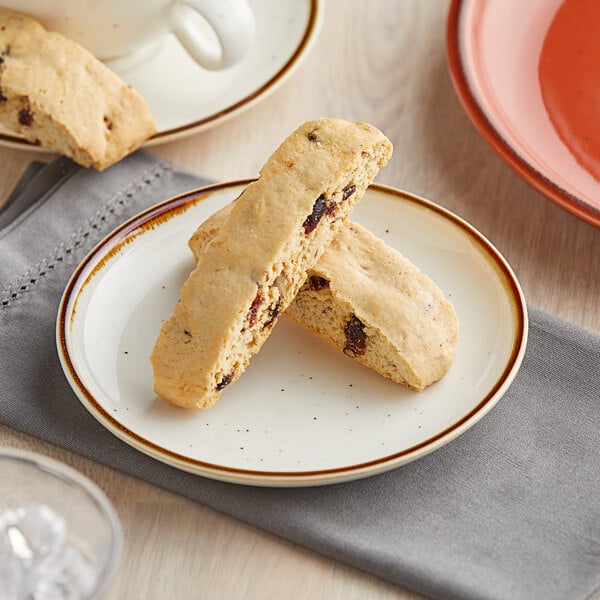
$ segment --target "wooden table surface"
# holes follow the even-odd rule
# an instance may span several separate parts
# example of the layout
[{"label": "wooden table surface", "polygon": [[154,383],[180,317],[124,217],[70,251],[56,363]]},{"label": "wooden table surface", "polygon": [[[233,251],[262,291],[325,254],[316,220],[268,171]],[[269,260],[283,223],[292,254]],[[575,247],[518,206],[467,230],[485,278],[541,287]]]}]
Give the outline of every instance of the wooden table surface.
[{"label": "wooden table surface", "polygon": [[[290,131],[305,120],[326,115],[370,122],[382,129],[395,145],[394,157],[376,180],[428,198],[459,214],[486,235],[510,262],[522,284],[528,303],[600,333],[600,231],[568,214],[534,191],[503,163],[478,134],[462,109],[450,81],[445,56],[445,28],[449,0],[327,0],[323,29],[312,52],[296,74],[278,90],[247,111],[203,133],[150,149],[179,165],[221,180],[254,177],[268,155]],[[161,599],[166,598],[288,598],[305,599],[415,599],[419,596],[320,555],[294,545],[197,504],[2,426],[0,430],[2,445],[40,451],[73,466],[99,484],[113,501],[122,519],[125,536],[123,557],[107,597],[111,600],[127,598]],[[0,204],[5,199],[30,160],[50,160],[50,155],[2,148],[0,152]]]}]

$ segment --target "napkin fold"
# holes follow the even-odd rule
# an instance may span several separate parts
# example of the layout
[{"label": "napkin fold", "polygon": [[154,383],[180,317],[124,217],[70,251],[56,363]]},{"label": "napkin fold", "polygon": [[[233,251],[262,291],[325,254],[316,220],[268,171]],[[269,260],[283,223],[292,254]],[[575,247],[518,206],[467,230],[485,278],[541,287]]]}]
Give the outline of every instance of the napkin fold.
[{"label": "napkin fold", "polygon": [[529,345],[521,370],[507,393],[487,416],[456,440],[422,459],[380,475],[348,483],[308,488],[262,488],[224,483],[185,473],[156,461],[126,445],[102,427],[80,404],[63,375],[55,349],[55,321],[60,297],[71,273],[89,250],[116,225],[150,205],[209,183],[206,179],[178,168],[141,150],[101,173],[84,169],[63,158],[48,165],[32,164],[0,212],[0,420],[5,424],[199,502],[312,549],[435,599],[590,599],[600,590],[600,337],[531,307]]}]

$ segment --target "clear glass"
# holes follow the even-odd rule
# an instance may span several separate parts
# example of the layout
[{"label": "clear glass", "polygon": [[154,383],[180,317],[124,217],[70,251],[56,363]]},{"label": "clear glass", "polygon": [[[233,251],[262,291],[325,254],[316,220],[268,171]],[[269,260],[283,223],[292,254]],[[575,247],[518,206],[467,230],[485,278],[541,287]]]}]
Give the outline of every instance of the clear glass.
[{"label": "clear glass", "polygon": [[12,510],[30,506],[45,506],[62,517],[66,526],[66,544],[84,558],[93,576],[93,583],[82,600],[99,599],[106,589],[117,567],[122,545],[122,531],[117,512],[106,496],[95,484],[75,470],[57,461],[41,455],[12,449],[0,448],[0,515]]}]

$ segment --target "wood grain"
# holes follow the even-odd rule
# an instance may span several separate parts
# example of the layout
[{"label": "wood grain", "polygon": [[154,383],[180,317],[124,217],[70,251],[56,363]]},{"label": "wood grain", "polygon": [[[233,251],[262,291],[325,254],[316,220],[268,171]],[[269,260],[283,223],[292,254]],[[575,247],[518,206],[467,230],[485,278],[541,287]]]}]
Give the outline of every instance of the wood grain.
[{"label": "wood grain", "polygon": [[[265,159],[286,135],[304,120],[326,115],[368,121],[382,129],[395,144],[394,157],[377,180],[428,198],[459,214],[485,234],[509,260],[521,282],[529,303],[600,333],[600,231],[567,214],[533,190],[502,162],[473,128],[454,93],[445,60],[445,30],[448,0],[376,0],[328,0],[322,32],[312,53],[294,77],[266,99],[235,118],[201,134],[151,149],[154,153],[216,179],[227,180],[255,176]],[[125,549],[120,568],[107,597],[156,599],[171,598],[282,598],[313,599],[388,599],[418,600],[419,596],[238,522],[199,505],[1,426],[2,445],[32,449],[65,461],[96,481],[115,503],[125,528]],[[4,201],[30,160],[51,160],[48,154],[0,149],[0,203]]]}]

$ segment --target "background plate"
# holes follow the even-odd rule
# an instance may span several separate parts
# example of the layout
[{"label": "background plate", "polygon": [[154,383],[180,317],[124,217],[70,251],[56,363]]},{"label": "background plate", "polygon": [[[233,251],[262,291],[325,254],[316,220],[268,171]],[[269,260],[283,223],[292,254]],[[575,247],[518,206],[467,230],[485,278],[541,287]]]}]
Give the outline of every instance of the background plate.
[{"label": "background plate", "polygon": [[[169,35],[158,53],[141,66],[130,69],[114,69],[126,83],[131,84],[144,98],[156,123],[158,131],[144,146],[150,146],[195,134],[237,114],[263,99],[291,76],[310,52],[321,27],[324,0],[250,0],[256,19],[256,40],[249,54],[241,63],[225,70],[209,71],[198,66],[188,55],[174,36]],[[44,149],[29,143],[21,137],[0,127],[0,145],[40,151]]]},{"label": "background plate", "polygon": [[600,182],[579,164],[560,138],[548,116],[542,97],[538,74],[538,65],[543,42],[551,22],[563,0],[453,0],[449,13],[447,31],[447,50],[449,67],[457,93],[471,119],[484,138],[505,161],[529,184],[559,206],[585,221],[600,227]]},{"label": "background plate", "polygon": [[462,329],[455,362],[444,379],[418,394],[371,372],[283,316],[241,379],[224,391],[216,405],[208,410],[188,410],[172,407],[154,394],[150,355],[162,321],[170,316],[181,286],[194,264],[186,243],[193,230],[214,211],[237,197],[248,182],[234,182],[212,186],[165,202],[138,215],[109,235],[78,267],[64,293],[58,315],[57,336],[59,355],[67,377],[84,406],[111,432],[140,451],[180,469],[218,479],[246,484],[284,486],[325,484],[375,474],[414,460],[450,441],[478,421],[497,402],[516,374],[524,354],[527,335],[526,306],[518,283],[508,264],[487,240],[463,220],[435,204],[389,187],[372,186],[355,210],[353,218],[400,251],[436,281],[456,307]]}]

